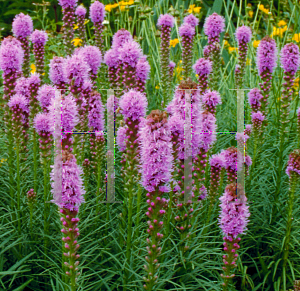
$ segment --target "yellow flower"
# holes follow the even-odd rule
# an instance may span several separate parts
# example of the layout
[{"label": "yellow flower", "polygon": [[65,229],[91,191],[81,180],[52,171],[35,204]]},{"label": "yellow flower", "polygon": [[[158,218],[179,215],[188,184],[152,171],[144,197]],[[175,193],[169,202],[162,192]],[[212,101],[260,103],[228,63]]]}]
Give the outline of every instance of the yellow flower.
[{"label": "yellow flower", "polygon": [[228,46],[229,44],[227,40],[224,40],[224,46]]},{"label": "yellow flower", "polygon": [[170,40],[170,48],[171,46],[175,47],[179,42],[180,41],[176,38],[177,39]]},{"label": "yellow flower", "polygon": [[248,13],[250,18],[252,18],[254,13],[251,9]]},{"label": "yellow flower", "polygon": [[81,46],[82,42],[83,41],[79,38],[74,38],[71,42],[73,43],[75,47],[80,46]]},{"label": "yellow flower", "polygon": [[253,47],[256,48],[259,46],[260,40],[254,40],[253,43]]},{"label": "yellow flower", "polygon": [[85,26],[87,23],[89,23],[90,20],[88,19],[86,19],[84,23]]},{"label": "yellow flower", "polygon": [[120,8],[121,11],[125,11],[126,6],[125,5],[121,5]]},{"label": "yellow flower", "polygon": [[280,20],[278,23],[279,28],[280,27],[283,27],[287,24],[284,20]]},{"label": "yellow flower", "polygon": [[78,29],[78,25],[76,24],[74,24],[73,27],[74,30]]},{"label": "yellow flower", "polygon": [[294,89],[298,89],[299,87],[299,77],[297,77],[294,81],[293,89],[294,87]]},{"label": "yellow flower", "polygon": [[300,40],[300,33],[296,34],[294,34],[292,40],[297,41],[295,42],[299,42]]},{"label": "yellow flower", "polygon": [[198,79],[199,75],[198,74],[195,75]]},{"label": "yellow flower", "polygon": [[36,68],[35,64],[31,64],[30,66],[31,70],[31,74],[34,74],[36,72]]},{"label": "yellow flower", "polygon": [[259,10],[260,10],[266,14],[269,14],[269,9],[265,8],[263,4],[259,4],[261,5],[258,5]]},{"label": "yellow flower", "polygon": [[287,30],[287,26],[282,27],[284,28],[279,28],[273,27],[273,34],[272,32],[271,37],[276,36],[280,36],[281,38],[283,37],[283,33]]},{"label": "yellow flower", "polygon": [[188,11],[190,13],[200,13],[201,7],[195,7],[194,3],[193,5],[190,5]]},{"label": "yellow flower", "polygon": [[235,51],[236,53],[238,51],[237,47],[233,47],[229,46],[228,49],[228,50],[230,54]]},{"label": "yellow flower", "polygon": [[157,86],[156,84],[155,89],[159,89],[160,88],[158,84]]},{"label": "yellow flower", "polygon": [[105,11],[110,12],[111,12],[112,8],[112,5],[110,4],[106,5],[105,6]]}]

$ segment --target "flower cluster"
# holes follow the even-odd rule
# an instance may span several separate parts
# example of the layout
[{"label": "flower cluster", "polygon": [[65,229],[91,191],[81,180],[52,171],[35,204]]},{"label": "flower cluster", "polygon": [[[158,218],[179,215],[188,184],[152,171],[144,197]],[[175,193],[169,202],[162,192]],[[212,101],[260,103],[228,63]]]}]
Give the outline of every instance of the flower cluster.
[{"label": "flower cluster", "polygon": [[45,49],[45,45],[48,39],[48,36],[46,32],[41,30],[35,30],[31,35],[31,41],[33,44],[33,48],[35,59],[37,71],[40,75],[43,75],[44,73],[44,59]]}]

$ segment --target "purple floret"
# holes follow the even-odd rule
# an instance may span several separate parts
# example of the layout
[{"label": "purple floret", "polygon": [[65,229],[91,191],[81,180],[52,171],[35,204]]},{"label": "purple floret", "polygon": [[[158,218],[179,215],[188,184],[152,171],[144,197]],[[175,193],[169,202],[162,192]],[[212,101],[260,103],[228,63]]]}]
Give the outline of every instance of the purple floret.
[{"label": "purple floret", "polygon": [[33,22],[30,16],[22,13],[21,13],[17,15],[16,15],[13,21],[12,26],[13,34],[17,37],[25,38],[29,36],[32,33],[33,29]]}]

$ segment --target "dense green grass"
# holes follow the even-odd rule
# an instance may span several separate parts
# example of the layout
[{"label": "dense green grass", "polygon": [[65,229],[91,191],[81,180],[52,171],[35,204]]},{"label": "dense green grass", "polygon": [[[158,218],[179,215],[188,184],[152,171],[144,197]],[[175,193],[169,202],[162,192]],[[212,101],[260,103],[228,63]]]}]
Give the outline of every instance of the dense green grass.
[{"label": "dense green grass", "polygon": [[[246,179],[246,193],[249,202],[251,215],[247,233],[242,236],[234,287],[230,290],[282,290],[282,281],[286,282],[286,290],[292,288],[294,279],[300,279],[299,228],[299,187],[296,192],[289,259],[285,279],[282,275],[282,247],[285,239],[287,194],[289,186],[285,168],[289,153],[297,146],[296,127],[297,123],[296,110],[299,106],[299,91],[294,93],[291,106],[290,121],[291,131],[287,145],[284,151],[284,166],[281,172],[278,168],[278,132],[280,117],[279,113],[282,76],[282,71],[278,65],[273,77],[271,95],[269,99],[268,126],[265,132],[265,140],[259,151],[258,161],[252,180]],[[33,186],[32,159],[32,147],[30,143],[27,160],[21,164],[22,222],[21,234],[18,231],[15,210],[11,208],[10,188],[7,161],[0,164],[0,290],[68,290],[64,279],[62,267],[62,255],[61,226],[57,206],[50,203],[48,247],[46,253],[44,247],[44,234],[43,169],[39,164],[37,200],[34,210],[32,231],[30,227],[30,215],[25,193]],[[80,244],[80,268],[82,273],[78,281],[78,290],[123,290],[123,276],[125,267],[129,269],[129,276],[128,290],[142,290],[146,249],[146,218],[144,214],[147,206],[144,194],[140,213],[136,213],[136,196],[134,201],[133,222],[140,216],[140,224],[133,224],[133,236],[130,267],[125,265],[125,252],[126,230],[120,231],[122,204],[118,203],[112,204],[97,203],[95,178],[91,175],[85,204],[81,206],[79,214]],[[170,236],[169,248],[162,255],[160,274],[157,290],[221,290],[222,252],[222,235],[217,224],[218,205],[214,210],[208,225],[206,223],[207,206],[205,201],[195,212],[195,222],[192,228],[193,238],[191,242],[188,262],[185,269],[180,264],[178,247]],[[188,6],[192,1],[159,1],[155,3],[147,1],[148,6],[153,7],[153,15],[149,13],[143,21],[139,19],[138,5],[131,8],[130,13],[134,19],[132,23],[128,22],[128,13],[115,14],[111,13],[108,18],[110,22],[105,33],[105,43],[108,50],[112,36],[118,28],[124,27],[136,35],[151,66],[151,73],[147,84],[148,112],[161,106],[161,91],[155,88],[160,82],[159,39],[156,35],[156,21],[159,14],[166,12],[169,4],[183,13],[180,5]],[[221,67],[219,90],[223,102],[217,109],[217,117],[218,131],[236,131],[236,94],[234,80],[234,70],[236,62],[236,53],[230,54],[222,44],[222,55],[224,63]],[[237,24],[245,23],[252,26],[254,33],[254,39],[259,39],[272,32],[273,22],[259,11],[250,19],[245,18],[245,2],[240,6],[224,0],[213,3],[204,1],[205,13],[211,11],[210,6],[225,17],[231,46],[237,46],[233,34]],[[48,28],[51,35],[46,47],[46,72],[50,59],[55,55],[63,55],[64,51],[61,35],[57,33],[55,24],[51,25],[53,16],[49,15],[40,23],[36,19],[35,24]],[[249,124],[251,111],[246,96],[249,88],[258,87],[259,81],[255,65],[256,50],[250,43],[248,57],[252,62],[247,67],[244,85],[245,91],[245,124]],[[290,1],[284,11],[290,15],[285,19],[292,31],[287,31],[282,38],[276,37],[278,49],[288,42],[290,36],[297,32],[297,25],[299,18],[299,4],[295,5]],[[120,153],[116,149],[116,200],[122,201],[124,197],[123,180],[121,176]],[[218,140],[214,147],[214,153],[236,144],[234,134],[218,134]],[[207,42],[200,24],[194,48],[193,63],[202,56],[202,49]],[[0,159],[8,159],[7,152],[6,137],[3,130],[3,110],[1,106],[0,117]],[[181,47],[179,43],[175,48],[171,48],[171,60],[178,64],[181,57]],[[278,202],[273,201],[279,174],[283,178]],[[276,20],[286,16],[277,12],[279,2],[275,2],[274,14]],[[248,154],[253,157],[253,138],[249,138]],[[93,43],[92,23],[88,23],[89,42]],[[172,39],[178,38],[178,23],[172,33]],[[172,88],[179,82],[175,75]],[[171,229],[176,233],[174,222],[171,222]],[[217,6],[222,3],[222,9]]]}]

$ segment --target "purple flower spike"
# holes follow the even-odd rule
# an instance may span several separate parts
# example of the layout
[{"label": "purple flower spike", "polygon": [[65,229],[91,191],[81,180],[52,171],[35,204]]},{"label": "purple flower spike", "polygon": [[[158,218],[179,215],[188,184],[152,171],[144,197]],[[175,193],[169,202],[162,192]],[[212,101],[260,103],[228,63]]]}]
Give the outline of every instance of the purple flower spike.
[{"label": "purple flower spike", "polygon": [[117,68],[119,64],[118,51],[115,49],[110,49],[105,53],[104,58],[104,63],[110,68]]},{"label": "purple flower spike", "polygon": [[44,112],[48,112],[48,108],[51,104],[52,101],[55,97],[55,90],[52,86],[45,84],[39,88],[37,98],[40,103],[41,107],[44,111]]},{"label": "purple flower spike", "polygon": [[193,66],[193,68],[196,74],[198,74],[200,76],[207,76],[211,73],[212,69],[212,62],[209,60],[202,58],[201,58],[197,60],[197,61]]},{"label": "purple flower spike", "polygon": [[216,119],[214,115],[207,111],[203,111],[201,114],[200,119],[201,119],[200,124],[200,129],[199,133],[198,131],[195,133],[199,134],[200,138],[200,148],[204,149],[204,150],[208,151],[209,149],[216,140],[216,132],[215,134],[216,128]]},{"label": "purple flower spike", "polygon": [[258,88],[252,88],[248,94],[248,101],[250,105],[252,110],[255,112],[257,112],[259,109],[261,105],[261,99],[263,99],[263,96]]},{"label": "purple flower spike", "polygon": [[44,46],[46,43],[48,39],[48,35],[45,31],[39,30],[36,29],[31,35],[30,38],[33,44],[39,44]]},{"label": "purple flower spike", "polygon": [[179,28],[179,34],[181,37],[184,36],[191,38],[195,35],[196,31],[195,33],[195,28],[188,23],[186,23],[182,24]]},{"label": "purple flower spike", "polygon": [[116,143],[117,141],[118,148],[120,152],[124,152],[126,149],[127,130],[127,128],[126,126],[122,126],[121,128],[120,126],[117,132]]},{"label": "purple flower spike", "polygon": [[35,60],[37,71],[42,77],[44,73],[44,56],[45,50],[44,46],[48,39],[48,36],[46,32],[41,30],[35,30],[31,35],[31,40],[33,44],[33,45]]},{"label": "purple flower spike", "polygon": [[276,67],[277,53],[276,41],[268,36],[267,36],[263,38],[259,44],[257,51],[257,64],[258,70],[260,75],[265,73],[266,72],[273,73],[274,68]]},{"label": "purple flower spike", "polygon": [[258,112],[254,112],[251,114],[252,120],[254,120],[263,121],[265,117],[263,115],[259,110]]},{"label": "purple flower spike", "polygon": [[145,59],[147,58],[141,58],[140,60],[139,58],[136,68],[137,87],[136,89],[141,92],[145,92],[145,87],[146,81],[149,77],[150,70],[151,68],[149,62]]},{"label": "purple flower spike", "polygon": [[25,38],[29,36],[32,33],[33,29],[33,22],[30,16],[22,13],[21,13],[17,15],[16,15],[13,21],[12,26],[13,34],[18,38]]},{"label": "purple flower spike", "polygon": [[78,1],[79,0],[58,0],[59,4],[63,9],[72,8],[74,9]]},{"label": "purple flower spike", "polygon": [[281,58],[280,60],[281,62],[282,67],[284,70],[285,71],[290,73],[293,75],[295,74],[298,69],[300,64],[300,60],[299,49],[298,45],[297,45],[293,43],[287,43],[282,49],[280,54]]},{"label": "purple flower spike", "polygon": [[127,43],[123,45],[123,47],[118,50],[119,54],[119,60],[129,65],[134,68],[135,67],[136,67],[138,60],[142,55],[142,50],[137,42],[133,41],[129,42],[127,42]]},{"label": "purple flower spike", "polygon": [[145,116],[148,103],[145,94],[139,92],[134,90],[130,90],[122,96],[120,100],[119,105],[122,110],[122,113],[125,118],[129,118],[134,121],[139,119],[144,116]]},{"label": "purple flower spike", "polygon": [[22,95],[27,98],[28,102],[30,101],[31,94],[30,89],[30,85],[27,78],[23,77],[17,79],[15,89],[15,93],[18,94]]},{"label": "purple flower spike", "polygon": [[122,47],[125,43],[133,41],[133,38],[130,32],[127,30],[123,28],[121,28],[113,35],[112,46],[113,50],[115,47],[116,49]]},{"label": "purple flower spike", "polygon": [[88,65],[84,60],[82,56],[78,55],[73,55],[72,57],[68,57],[64,63],[63,71],[64,73],[64,78],[69,81],[68,82],[71,86],[73,91],[70,92],[77,94],[79,93],[76,91],[80,91],[83,84],[88,78],[88,74],[90,70],[89,66]]},{"label": "purple flower spike", "polygon": [[300,172],[300,151],[297,149],[295,149],[289,156],[288,164],[287,166],[286,173],[291,179],[291,175],[292,171],[295,175],[296,173],[297,178],[299,178]]},{"label": "purple flower spike", "polygon": [[217,91],[213,91],[209,90],[203,95],[202,100],[203,104],[204,102],[204,109],[215,115],[216,111],[216,106],[220,104],[222,104],[220,95]]},{"label": "purple flower spike", "polygon": [[99,48],[95,46],[84,46],[79,52],[79,56],[82,56],[84,60],[89,66],[93,75],[93,79],[94,77],[95,79],[98,72],[99,67],[101,66],[102,60],[102,56],[101,52]]},{"label": "purple flower spike", "polygon": [[89,108],[88,117],[89,123],[89,127],[90,127],[95,131],[103,131],[104,129],[104,108],[101,99],[101,95],[97,91],[93,91],[90,95]]},{"label": "purple flower spike", "polygon": [[52,83],[58,87],[58,89],[63,89],[65,88],[65,84],[67,81],[64,75],[63,70],[65,60],[63,57],[59,57],[55,56],[50,62],[50,64],[49,77]]},{"label": "purple flower spike", "polygon": [[205,20],[204,27],[204,31],[205,33],[208,37],[209,42],[211,43],[219,40],[220,34],[225,31],[225,18],[221,16],[216,13],[213,13],[213,14],[206,18]]},{"label": "purple flower spike", "polygon": [[50,115],[46,113],[38,113],[34,119],[34,126],[38,134],[42,134],[44,132],[50,132],[51,130],[52,123]]},{"label": "purple flower spike", "polygon": [[5,42],[7,43],[4,45],[2,44],[0,48],[0,69],[6,74],[13,72],[21,71],[24,57],[24,53],[21,47],[16,45],[15,45],[13,41],[9,42]]},{"label": "purple flower spike", "polygon": [[158,27],[163,26],[173,28],[174,24],[175,24],[175,20],[173,16],[169,14],[161,14],[158,19],[157,24]]},{"label": "purple flower spike", "polygon": [[83,5],[79,5],[76,9],[75,11],[75,15],[81,17],[85,17],[87,11],[85,7]]},{"label": "purple flower spike", "polygon": [[29,113],[29,102],[25,96],[18,94],[16,94],[9,100],[8,105],[11,108],[18,106],[21,110],[23,112]]},{"label": "purple flower spike", "polygon": [[97,23],[101,22],[102,23],[104,19],[105,15],[105,6],[100,2],[99,1],[95,1],[95,2],[91,4],[90,9],[90,17],[93,23]]},{"label": "purple flower spike", "polygon": [[194,27],[198,26],[199,22],[199,19],[195,16],[193,14],[189,14],[191,15],[186,16],[183,21],[185,23],[187,23],[193,27]]},{"label": "purple flower spike", "polygon": [[239,43],[243,42],[245,43],[249,43],[251,39],[252,35],[252,32],[250,27],[244,25],[236,29],[235,36],[238,42]]}]

